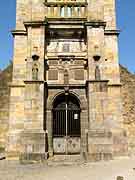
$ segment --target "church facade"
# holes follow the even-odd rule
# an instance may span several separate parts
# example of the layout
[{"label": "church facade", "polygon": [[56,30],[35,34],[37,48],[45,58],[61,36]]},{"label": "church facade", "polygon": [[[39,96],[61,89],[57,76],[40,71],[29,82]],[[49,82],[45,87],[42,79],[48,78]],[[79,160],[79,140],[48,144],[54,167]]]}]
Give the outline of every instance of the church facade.
[{"label": "church facade", "polygon": [[11,91],[10,96],[10,104],[9,127],[7,149],[8,157],[19,157],[23,160],[31,159],[40,160],[59,155],[59,154],[68,155],[80,154],[80,157],[90,160],[111,159],[116,156],[121,156],[127,154],[128,149],[127,144],[127,138],[123,126],[121,95],[121,89],[118,56],[118,38],[119,32],[116,26],[115,0],[45,0],[17,0],[16,24],[16,28],[12,33],[14,37],[13,77],[10,86]]}]

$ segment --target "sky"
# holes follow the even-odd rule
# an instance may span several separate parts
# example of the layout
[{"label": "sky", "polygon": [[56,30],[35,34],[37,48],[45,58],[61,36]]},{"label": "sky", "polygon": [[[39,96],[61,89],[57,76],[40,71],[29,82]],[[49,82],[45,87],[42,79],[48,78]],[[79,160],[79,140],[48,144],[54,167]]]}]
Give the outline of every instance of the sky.
[{"label": "sky", "polygon": [[[135,48],[135,0],[116,0],[117,6],[116,4],[117,10],[117,26],[121,31],[121,33],[119,37],[119,59],[121,64],[128,68],[131,72],[135,73],[135,54],[134,56]],[[13,58],[13,38],[11,34],[11,30],[15,29],[15,18],[16,0],[1,0],[0,13],[0,69],[4,69],[9,63]]]}]

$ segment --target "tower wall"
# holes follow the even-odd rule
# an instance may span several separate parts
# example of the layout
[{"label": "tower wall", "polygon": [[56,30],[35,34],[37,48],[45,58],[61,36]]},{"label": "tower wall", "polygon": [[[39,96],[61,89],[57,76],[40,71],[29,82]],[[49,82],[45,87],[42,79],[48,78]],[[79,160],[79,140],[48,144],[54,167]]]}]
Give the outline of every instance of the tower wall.
[{"label": "tower wall", "polygon": [[[14,156],[19,157],[22,152],[26,149],[31,149],[34,147],[27,147],[28,144],[33,144],[32,140],[28,138],[36,135],[38,140],[37,146],[40,146],[40,144],[44,144],[45,139],[41,139],[40,143],[40,137],[43,135],[44,138],[43,125],[44,122],[43,119],[44,114],[43,109],[44,109],[43,104],[44,85],[41,83],[31,83],[32,77],[32,67],[33,65],[32,56],[36,54],[40,57],[39,58],[37,65],[40,70],[40,81],[44,81],[44,27],[42,26],[36,27],[32,27],[24,23],[27,22],[32,22],[32,20],[40,21],[44,19],[44,8],[43,2],[39,1],[23,1],[17,0],[16,9],[16,29],[12,32],[14,37],[14,47],[13,68],[13,72],[12,83],[10,86],[11,91],[10,96],[10,106],[9,125],[8,140],[7,149],[8,157]],[[39,138],[38,137],[37,128],[39,133]],[[27,135],[29,131],[30,135]],[[27,133],[27,128],[29,130]],[[38,151],[35,152],[38,154]]]},{"label": "tower wall", "polygon": [[121,97],[120,99],[121,90],[118,57],[118,36],[119,32],[116,27],[115,0],[93,0],[86,2],[82,1],[72,2],[66,2],[35,0],[17,0],[16,29],[12,32],[14,36],[14,49],[13,72],[13,77],[11,86],[10,105],[9,134],[7,150],[9,157],[14,155],[19,156],[23,159],[30,157],[40,160],[45,158],[47,152],[53,155],[52,119],[52,108],[47,108],[48,99],[56,94],[58,90],[61,93],[69,94],[71,90],[75,93],[83,92],[82,96],[85,100],[86,107],[82,110],[81,121],[82,125],[81,130],[82,134],[81,139],[81,152],[86,158],[98,160],[105,157],[109,159],[116,155],[124,155],[127,151],[127,146],[125,134],[123,130],[123,120],[121,112]]}]

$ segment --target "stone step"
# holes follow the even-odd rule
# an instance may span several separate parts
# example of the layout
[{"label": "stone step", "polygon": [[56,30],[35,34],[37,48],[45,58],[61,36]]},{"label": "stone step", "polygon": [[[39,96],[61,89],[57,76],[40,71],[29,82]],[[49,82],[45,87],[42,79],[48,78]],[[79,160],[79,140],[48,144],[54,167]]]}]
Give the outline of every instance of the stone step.
[{"label": "stone step", "polygon": [[84,163],[83,162],[81,159],[80,155],[57,155],[53,156],[53,157],[48,159],[47,162],[48,165],[50,166],[65,165],[76,165]]}]

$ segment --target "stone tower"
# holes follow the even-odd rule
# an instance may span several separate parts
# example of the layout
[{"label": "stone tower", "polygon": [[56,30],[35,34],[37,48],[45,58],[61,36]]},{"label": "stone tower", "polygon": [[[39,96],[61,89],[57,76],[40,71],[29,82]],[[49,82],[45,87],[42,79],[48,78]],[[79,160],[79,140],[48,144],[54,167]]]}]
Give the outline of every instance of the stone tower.
[{"label": "stone tower", "polygon": [[9,129],[7,149],[8,157],[15,156],[25,160],[30,159],[40,160],[51,157],[58,154],[70,155],[75,154],[79,154],[84,158],[91,160],[110,159],[117,155],[124,155],[127,151],[126,134],[123,129],[123,120],[121,112],[121,108],[120,87],[121,89],[120,79],[118,57],[118,45],[117,41],[119,33],[116,27],[115,0],[21,0],[17,0],[16,24],[16,28],[12,33],[14,37],[13,79],[11,84]]}]

